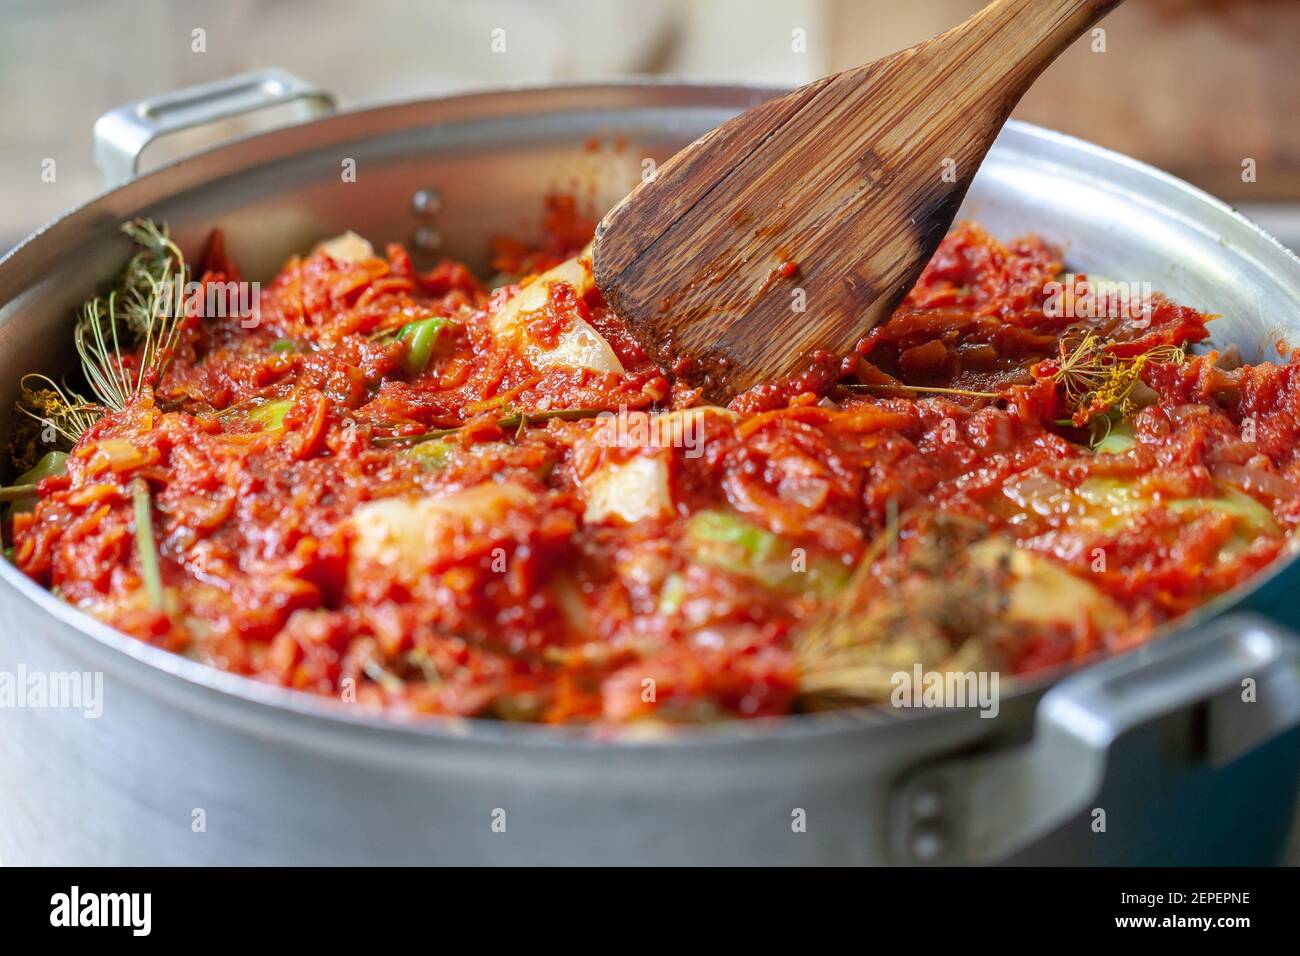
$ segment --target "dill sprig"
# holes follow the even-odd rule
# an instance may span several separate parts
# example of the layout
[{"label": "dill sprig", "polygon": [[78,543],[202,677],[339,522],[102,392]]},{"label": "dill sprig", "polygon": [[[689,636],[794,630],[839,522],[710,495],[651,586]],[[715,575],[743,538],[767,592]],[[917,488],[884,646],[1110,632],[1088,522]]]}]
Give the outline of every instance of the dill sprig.
[{"label": "dill sprig", "polygon": [[61,384],[42,374],[24,375],[15,407],[26,427],[15,427],[10,444],[11,456],[19,472],[29,470],[47,450],[70,450],[107,410],[122,410],[143,387],[162,378],[174,355],[184,314],[184,290],[189,273],[181,250],[171,241],[166,227],[143,219],[125,223],[121,230],[138,246],[111,293],[88,300],[80,310],[72,333],[83,376],[96,401],[89,399],[65,382]]},{"label": "dill sprig", "polygon": [[98,407],[66,385],[62,385],[43,375],[36,373],[29,373],[20,380],[20,394],[17,404],[18,410],[39,422],[50,427],[59,437],[73,445],[98,417]]},{"label": "dill sprig", "polygon": [[19,474],[33,468],[43,455],[50,450],[68,451],[102,413],[102,409],[82,396],[65,383],[61,384],[41,374],[29,373],[20,380],[18,397],[14,407],[21,417],[14,424],[10,443],[11,457]]},{"label": "dill sprig", "polygon": [[808,706],[885,700],[891,695],[893,675],[918,663],[942,670],[945,663],[982,654],[1003,626],[1006,592],[1003,568],[979,568],[967,559],[970,546],[988,533],[982,524],[967,519],[926,511],[914,511],[898,516],[891,511],[887,529],[871,543],[845,587],[800,630],[793,643],[800,697]]},{"label": "dill sprig", "polygon": [[[147,220],[134,220],[123,225],[122,231],[140,247],[123,272],[119,287],[106,296],[96,297],[84,305],[74,330],[74,340],[87,381],[100,402],[108,409],[120,410],[146,385],[162,378],[174,354],[184,313],[184,290],[188,272],[182,252],[169,237],[167,229]],[[139,350],[134,369],[125,361],[123,352]]]},{"label": "dill sprig", "polygon": [[1065,336],[1060,341],[1057,368],[1050,378],[1060,389],[1073,425],[1077,427],[1093,427],[1094,442],[1104,439],[1114,421],[1115,413],[1122,417],[1132,411],[1132,394],[1146,366],[1152,362],[1182,363],[1186,357],[1183,349],[1172,345],[1161,345],[1132,356],[1121,356],[1113,353],[1109,342],[1090,332],[1073,344]]}]

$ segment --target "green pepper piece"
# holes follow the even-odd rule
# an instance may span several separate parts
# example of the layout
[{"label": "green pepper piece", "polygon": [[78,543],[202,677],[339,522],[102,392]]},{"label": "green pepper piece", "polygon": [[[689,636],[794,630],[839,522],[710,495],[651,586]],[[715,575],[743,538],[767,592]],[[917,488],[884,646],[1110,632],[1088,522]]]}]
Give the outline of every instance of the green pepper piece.
[{"label": "green pepper piece", "polygon": [[296,353],[300,351],[299,345],[296,341],[289,339],[278,339],[270,344],[270,350],[275,353]]},{"label": "green pepper piece", "polygon": [[14,484],[35,484],[44,478],[53,475],[65,474],[68,454],[60,451],[51,451],[42,457],[36,465],[15,480]]},{"label": "green pepper piece", "polygon": [[407,341],[406,367],[409,375],[418,375],[426,370],[437,346],[443,329],[450,323],[439,316],[410,323],[402,327],[397,336],[398,341]]},{"label": "green pepper piece", "polygon": [[[35,486],[43,479],[50,476],[64,474],[68,457],[67,453],[59,451],[52,451],[43,456],[36,465],[16,478],[11,487],[16,493],[18,489],[28,486]],[[34,493],[12,498],[10,502],[12,512],[32,511],[38,499]]]},{"label": "green pepper piece", "polygon": [[751,574],[755,566],[768,562],[779,553],[780,541],[777,536],[738,517],[722,511],[701,511],[692,516],[687,527],[687,537],[693,549],[713,567],[738,573]]},{"label": "green pepper piece", "polygon": [[1098,454],[1122,454],[1137,446],[1138,442],[1131,425],[1126,422],[1122,422],[1113,426],[1104,438],[1096,446],[1094,451]]},{"label": "green pepper piece", "polygon": [[263,431],[270,431],[283,429],[285,416],[293,404],[290,399],[269,401],[251,410],[247,414],[248,419],[260,423]]},{"label": "green pepper piece", "polygon": [[829,558],[808,558],[805,571],[795,570],[792,547],[782,538],[735,515],[722,511],[707,510],[693,514],[687,525],[685,542],[693,560],[699,564],[752,580],[770,589],[791,593],[803,590],[825,597],[842,587],[848,577],[847,569]]}]

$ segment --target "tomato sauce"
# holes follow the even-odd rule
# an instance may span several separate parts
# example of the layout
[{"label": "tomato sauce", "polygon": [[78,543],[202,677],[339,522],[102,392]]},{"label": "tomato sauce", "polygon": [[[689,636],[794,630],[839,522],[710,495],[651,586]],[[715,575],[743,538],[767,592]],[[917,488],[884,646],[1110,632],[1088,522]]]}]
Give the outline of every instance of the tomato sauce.
[{"label": "tomato sauce", "polygon": [[[209,316],[188,323],[164,378],[94,424],[71,452],[66,474],[44,478],[34,510],[14,515],[15,563],[72,604],[149,643],[270,683],[406,712],[560,722],[712,719],[783,714],[812,707],[798,638],[866,574],[904,590],[936,574],[950,596],[974,579],[924,565],[919,516],[942,515],[1001,543],[1000,575],[1016,560],[1031,568],[998,604],[1015,624],[987,638],[902,608],[902,632],[872,636],[886,662],[913,656],[941,669],[972,658],[1013,675],[1133,644],[1285,554],[1299,516],[1300,364],[1230,367],[1213,351],[1142,364],[1139,389],[1104,438],[1073,421],[1059,374],[1081,329],[1099,336],[1112,356],[1140,356],[1157,347],[1185,348],[1206,338],[1206,316],[1157,296],[1144,318],[1081,320],[1046,309],[1047,288],[1064,270],[1058,252],[1035,237],[1002,244],[971,224],[955,228],[890,320],[866,335],[852,357],[819,356],[806,374],[741,395],[726,409],[700,408],[696,394],[653,365],[586,279],[543,281],[589,241],[593,224],[562,199],[549,203],[542,245],[500,240],[494,248],[495,289],[450,260],[422,273],[400,245],[357,258],[320,251],[290,260],[261,294],[257,327]],[[151,603],[144,585],[131,487],[146,481],[166,601]],[[1033,603],[1033,580],[1076,595],[1078,611],[1057,616]],[[412,367],[412,324],[440,320],[424,367]],[[239,278],[218,241],[207,258],[205,282]],[[504,323],[513,303],[541,288],[537,306]],[[663,426],[622,442],[645,412]],[[774,281],[795,280],[797,264],[774,265]],[[590,417],[547,418],[565,408]]]}]

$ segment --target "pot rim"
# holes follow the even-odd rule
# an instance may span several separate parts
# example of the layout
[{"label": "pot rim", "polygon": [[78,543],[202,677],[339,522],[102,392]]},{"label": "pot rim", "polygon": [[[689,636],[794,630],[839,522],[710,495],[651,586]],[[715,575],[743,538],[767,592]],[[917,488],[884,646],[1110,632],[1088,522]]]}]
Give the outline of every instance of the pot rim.
[{"label": "pot rim", "polygon": [[[262,717],[294,717],[325,733],[349,733],[426,742],[494,743],[530,746],[657,747],[703,746],[800,740],[854,732],[877,732],[921,721],[972,719],[979,715],[971,710],[928,709],[900,712],[871,704],[823,712],[754,719],[735,718],[706,724],[656,726],[652,736],[639,733],[637,725],[551,725],[472,718],[404,715],[345,703],[329,697],[286,688],[208,666],[133,638],[56,597],[6,561],[0,561],[0,580],[18,602],[27,601],[62,624],[57,637],[84,659],[106,648],[109,666],[137,667],[135,684],[154,682],[147,692],[167,695],[194,709],[202,709],[204,701],[228,707],[254,706]],[[349,136],[349,122],[363,115],[375,118],[448,105],[471,109],[478,104],[512,104],[561,94],[552,112],[592,109],[614,94],[650,90],[666,101],[622,105],[626,108],[669,107],[690,101],[703,108],[745,107],[788,90],[760,85],[693,82],[671,77],[628,78],[592,83],[524,84],[356,107],[300,123],[243,136],[165,164],[81,203],[28,235],[0,259],[0,307],[28,284],[4,280],[39,252],[38,240],[71,231],[99,210],[121,221],[114,199],[129,200],[169,177],[179,181],[163,195],[123,204],[135,210],[272,161],[286,161],[331,143],[386,135],[410,126]],[[1081,139],[1019,120],[1009,120],[1004,128],[1025,140],[1053,145],[1121,167],[1184,195],[1213,213],[1230,218],[1289,260],[1287,266],[1300,275],[1300,259],[1256,224],[1219,199],[1153,166]],[[1052,667],[1028,679],[1013,680],[1011,692],[1000,697],[1000,706],[1035,699],[1061,680],[1113,657],[1134,655],[1226,611],[1296,565],[1300,555],[1292,554],[1161,630],[1147,643],[1121,654],[1102,654]],[[215,177],[204,174],[203,165],[245,155],[250,143],[276,148],[273,159],[231,163]],[[309,130],[343,134],[293,148],[292,141]],[[445,122],[473,121],[469,114]],[[521,112],[506,108],[498,116]]]}]

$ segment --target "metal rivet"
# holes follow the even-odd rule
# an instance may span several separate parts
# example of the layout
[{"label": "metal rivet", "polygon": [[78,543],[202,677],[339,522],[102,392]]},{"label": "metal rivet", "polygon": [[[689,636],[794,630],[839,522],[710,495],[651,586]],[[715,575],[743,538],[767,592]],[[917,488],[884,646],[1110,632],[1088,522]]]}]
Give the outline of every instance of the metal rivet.
[{"label": "metal rivet", "polygon": [[442,236],[437,230],[423,226],[416,229],[412,235],[411,245],[420,250],[428,252],[439,249],[442,244]]},{"label": "metal rivet", "polygon": [[441,196],[437,190],[432,188],[421,188],[414,193],[412,200],[412,209],[415,214],[421,216],[432,216],[440,212],[442,205]]},{"label": "metal rivet", "polygon": [[910,850],[913,857],[920,862],[932,862],[940,858],[945,848],[945,840],[942,833],[932,827],[925,827],[916,829],[911,838]]},{"label": "metal rivet", "polygon": [[922,820],[934,819],[941,815],[943,808],[943,798],[936,788],[928,787],[917,791],[912,795],[910,803],[910,812],[915,819]]}]

